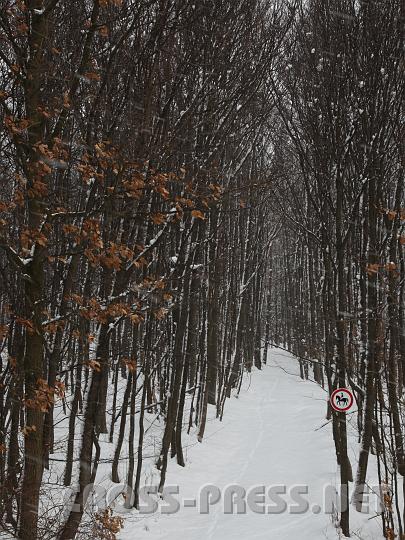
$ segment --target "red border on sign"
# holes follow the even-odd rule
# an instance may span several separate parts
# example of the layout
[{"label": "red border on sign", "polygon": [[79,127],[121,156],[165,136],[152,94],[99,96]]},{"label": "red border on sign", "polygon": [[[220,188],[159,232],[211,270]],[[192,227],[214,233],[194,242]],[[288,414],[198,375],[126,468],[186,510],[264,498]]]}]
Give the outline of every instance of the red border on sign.
[{"label": "red border on sign", "polygon": [[[330,398],[330,402],[333,409],[338,412],[345,412],[350,409],[353,404],[354,401],[354,397],[352,393],[349,389],[345,388],[338,388],[333,391],[333,392]],[[349,405],[344,408],[336,408],[333,401],[335,396],[338,392],[342,392],[342,391],[348,394],[349,396]]]}]

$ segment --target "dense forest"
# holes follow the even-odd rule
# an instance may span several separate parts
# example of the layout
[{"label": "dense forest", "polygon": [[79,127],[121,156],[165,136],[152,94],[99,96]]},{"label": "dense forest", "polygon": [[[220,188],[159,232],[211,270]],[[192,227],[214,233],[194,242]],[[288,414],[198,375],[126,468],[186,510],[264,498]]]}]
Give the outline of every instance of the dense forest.
[{"label": "dense forest", "polygon": [[[7,538],[34,539],[115,538],[121,523],[110,511],[90,518],[85,511],[88,487],[95,480],[104,442],[112,446],[111,481],[127,484],[127,506],[138,508],[143,464],[146,417],[154,415],[163,426],[155,457],[162,491],[169,459],[185,466],[182,435],[196,427],[198,441],[203,443],[208,410],[213,407],[219,420],[226,414],[227,398],[237,393],[246,372],[263,369],[270,346],[278,345],[297,355],[303,379],[312,378],[329,392],[346,385],[355,392],[360,446],[357,469],[348,457],[346,416],[329,409],[324,412],[331,424],[344,498],[354,481],[356,508],[361,509],[370,452],[377,456],[385,508],[381,515],[385,539],[405,538],[405,253],[405,4],[403,0],[70,0],[0,0],[0,415],[0,527]],[[78,485],[71,512],[52,493],[56,484],[61,492]],[[350,536],[350,505],[339,516],[342,535]]]}]

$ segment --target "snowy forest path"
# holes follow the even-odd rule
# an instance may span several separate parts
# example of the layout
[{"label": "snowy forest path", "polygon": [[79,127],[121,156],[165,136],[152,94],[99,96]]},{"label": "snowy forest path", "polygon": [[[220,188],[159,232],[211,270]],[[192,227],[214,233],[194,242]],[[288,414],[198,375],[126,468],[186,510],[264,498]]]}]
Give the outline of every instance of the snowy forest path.
[{"label": "snowy forest path", "polygon": [[[278,349],[270,352],[268,363],[259,374],[255,371],[245,377],[239,397],[229,401],[223,423],[216,421],[213,410],[207,426],[207,436],[202,444],[194,444],[187,449],[186,468],[179,468],[173,459],[170,464],[167,480],[168,485],[180,485],[178,500],[197,498],[201,487],[208,484],[217,486],[223,495],[226,486],[237,485],[248,491],[255,486],[265,486],[267,491],[270,486],[286,486],[287,494],[282,496],[287,503],[291,502],[289,491],[293,485],[308,485],[308,495],[304,496],[310,507],[306,513],[296,514],[286,511],[278,514],[256,513],[247,508],[246,514],[225,514],[222,500],[209,508],[209,514],[200,514],[197,508],[182,508],[175,514],[144,517],[137,523],[127,523],[119,538],[126,540],[131,538],[157,540],[175,540],[180,535],[188,540],[292,540],[297,538],[308,540],[338,537],[331,523],[331,516],[312,512],[313,505],[323,505],[323,490],[325,485],[335,485],[337,472],[330,424],[325,424],[326,392],[313,382],[300,380],[297,362],[290,354]],[[265,505],[272,503],[266,494]]]}]

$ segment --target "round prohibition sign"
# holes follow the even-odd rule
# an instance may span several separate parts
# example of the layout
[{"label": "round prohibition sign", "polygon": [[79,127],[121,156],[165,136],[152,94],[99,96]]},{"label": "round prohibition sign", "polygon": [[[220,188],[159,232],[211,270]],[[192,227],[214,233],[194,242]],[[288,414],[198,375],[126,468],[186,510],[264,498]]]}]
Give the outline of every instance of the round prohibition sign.
[{"label": "round prohibition sign", "polygon": [[330,401],[332,408],[336,411],[341,412],[345,412],[349,410],[353,404],[354,400],[354,396],[350,390],[346,388],[339,388],[334,390],[330,397]]}]

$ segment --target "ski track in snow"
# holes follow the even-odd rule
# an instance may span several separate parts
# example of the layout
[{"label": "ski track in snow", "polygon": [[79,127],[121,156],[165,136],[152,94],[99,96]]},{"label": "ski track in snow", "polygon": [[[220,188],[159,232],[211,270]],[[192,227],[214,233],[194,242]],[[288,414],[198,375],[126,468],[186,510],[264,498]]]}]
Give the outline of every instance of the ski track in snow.
[{"label": "ski track in snow", "polygon": [[[256,370],[245,376],[239,397],[227,400],[223,422],[216,420],[214,407],[210,407],[205,439],[202,444],[194,444],[193,437],[184,438],[187,463],[185,468],[178,467],[174,459],[170,461],[167,476],[167,485],[179,484],[180,488],[178,500],[198,498],[199,489],[205,484],[214,484],[222,490],[229,484],[239,484],[247,491],[254,485],[274,486],[284,484],[289,488],[294,485],[307,485],[309,492],[305,498],[310,502],[310,510],[303,514],[282,513],[278,514],[259,514],[247,509],[247,514],[224,514],[222,501],[210,507],[210,514],[199,514],[197,508],[181,508],[177,514],[165,515],[158,512],[151,516],[133,514],[127,517],[124,528],[119,536],[120,540],[177,540],[180,536],[188,540],[330,540],[339,538],[339,531],[332,525],[332,517],[323,513],[314,514],[311,509],[314,504],[323,505],[323,489],[325,485],[336,485],[338,475],[330,423],[318,430],[325,422],[327,393],[312,381],[303,381],[299,378],[298,362],[282,350],[270,350],[268,365],[260,372]],[[353,537],[365,540],[379,540],[383,538],[379,519],[370,519],[372,515],[359,514],[351,507]],[[349,417],[350,447],[356,448],[355,432],[351,430]],[[358,465],[352,458],[354,473]],[[271,502],[266,495],[266,506]],[[374,462],[371,455],[371,471]],[[289,499],[287,495],[283,497],[288,503]]]},{"label": "ski track in snow", "polygon": [[[269,389],[269,393],[262,397],[259,404],[257,401],[254,405],[253,415],[250,415],[250,420],[259,418],[258,425],[255,432],[257,435],[256,441],[242,467],[242,472],[241,470],[236,478],[231,482],[237,484],[244,486],[243,478],[245,474],[250,468],[255,467],[255,462],[254,458],[257,450],[261,446],[265,429],[265,424],[263,412],[263,408],[270,401],[268,396],[272,396],[275,389],[278,383],[277,379]],[[230,515],[225,515],[221,514],[221,507],[218,505],[214,506],[215,512],[213,521],[208,531],[207,540],[214,540],[220,536],[214,536],[218,528],[219,521],[221,517],[229,519]],[[253,427],[251,423],[249,427]],[[225,474],[227,474],[226,470],[225,468]]]}]

